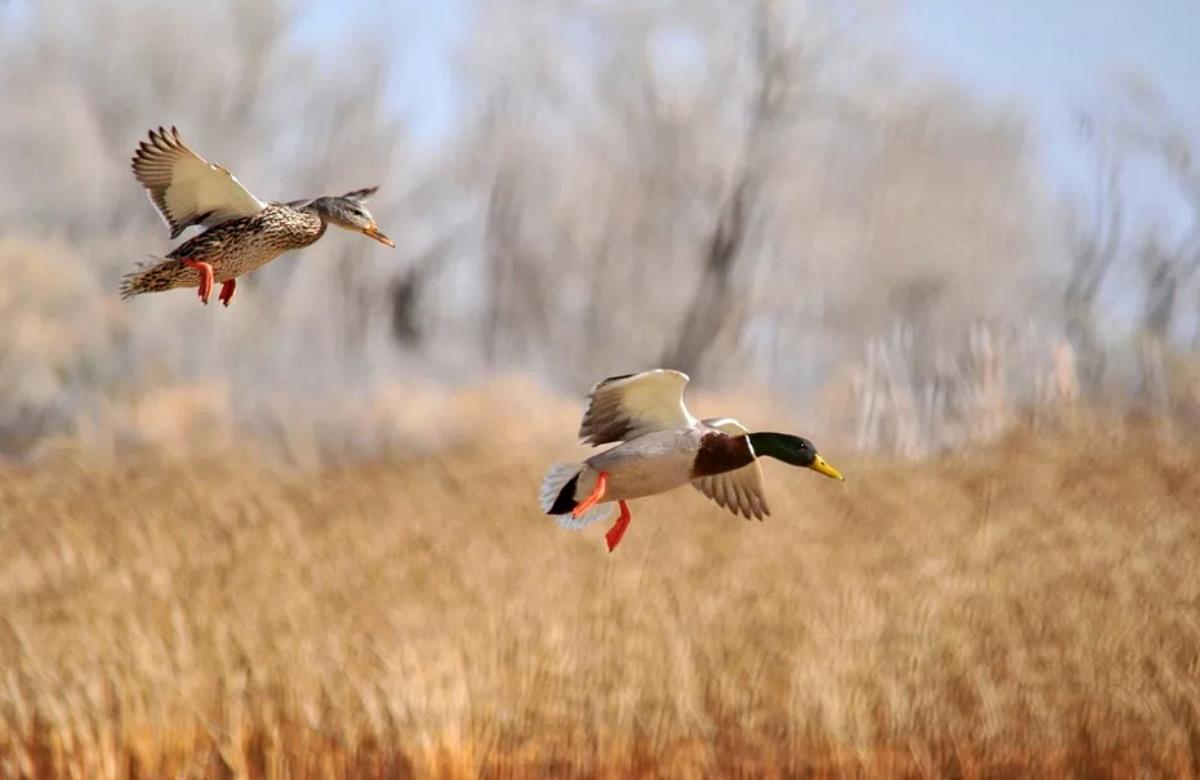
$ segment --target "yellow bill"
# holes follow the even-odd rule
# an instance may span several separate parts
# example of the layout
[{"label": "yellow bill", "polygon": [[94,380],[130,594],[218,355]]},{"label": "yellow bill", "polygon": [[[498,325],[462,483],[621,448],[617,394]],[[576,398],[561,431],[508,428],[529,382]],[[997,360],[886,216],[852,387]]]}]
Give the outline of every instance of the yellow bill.
[{"label": "yellow bill", "polygon": [[813,462],[810,467],[813,470],[828,477],[844,481],[845,479],[840,471],[828,463],[818,454],[815,457]]}]

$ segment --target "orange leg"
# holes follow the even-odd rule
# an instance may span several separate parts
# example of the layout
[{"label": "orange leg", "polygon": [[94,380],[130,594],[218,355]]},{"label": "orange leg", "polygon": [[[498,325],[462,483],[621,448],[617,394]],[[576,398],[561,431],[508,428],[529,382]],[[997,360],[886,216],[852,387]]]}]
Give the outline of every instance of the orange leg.
[{"label": "orange leg", "polygon": [[591,494],[576,506],[572,512],[572,517],[578,518],[594,506],[604,495],[607,485],[608,474],[602,471],[598,473],[596,485]]},{"label": "orange leg", "polygon": [[630,523],[631,517],[631,513],[625,501],[620,499],[619,503],[620,511],[620,515],[618,519],[611,529],[606,533],[605,537],[609,552],[613,552],[621,540]]},{"label": "orange leg", "polygon": [[181,262],[186,266],[195,270],[199,273],[200,278],[198,294],[203,304],[207,305],[212,292],[214,279],[214,274],[212,266],[208,262],[194,260],[190,258],[181,258]]},{"label": "orange leg", "polygon": [[219,299],[225,307],[228,307],[235,291],[236,285],[236,279],[230,279],[224,282],[219,295]]}]

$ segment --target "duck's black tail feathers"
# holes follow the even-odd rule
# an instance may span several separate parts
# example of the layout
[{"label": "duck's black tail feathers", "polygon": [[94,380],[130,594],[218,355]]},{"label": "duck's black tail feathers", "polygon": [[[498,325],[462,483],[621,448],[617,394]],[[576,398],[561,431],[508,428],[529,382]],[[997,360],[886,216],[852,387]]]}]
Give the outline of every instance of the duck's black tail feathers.
[{"label": "duck's black tail feathers", "polygon": [[604,519],[612,513],[612,503],[597,504],[579,517],[573,517],[571,513],[578,503],[575,497],[579,477],[585,466],[581,463],[560,463],[552,466],[543,478],[539,495],[541,507],[546,514],[556,516],[556,521],[560,527],[575,530]]}]

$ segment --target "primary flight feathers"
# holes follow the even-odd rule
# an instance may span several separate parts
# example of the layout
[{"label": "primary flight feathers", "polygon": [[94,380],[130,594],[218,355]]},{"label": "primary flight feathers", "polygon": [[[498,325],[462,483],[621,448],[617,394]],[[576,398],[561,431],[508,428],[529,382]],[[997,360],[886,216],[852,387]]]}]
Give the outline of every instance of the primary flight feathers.
[{"label": "primary flight feathers", "polygon": [[168,225],[173,240],[191,225],[214,226],[229,220],[254,215],[267,206],[242,186],[235,176],[223,167],[205,160],[185,145],[174,126],[168,131],[160,127],[157,131],[150,130],[148,141],[140,142],[132,161],[132,169],[135,177],[147,190],[150,198]]},{"label": "primary flight feathers", "polygon": [[634,439],[649,432],[689,427],[696,422],[683,403],[683,391],[690,378],[685,374],[672,370],[659,369],[640,373],[610,377],[594,385],[589,395],[589,405],[583,417],[578,435],[585,444],[597,445]]}]

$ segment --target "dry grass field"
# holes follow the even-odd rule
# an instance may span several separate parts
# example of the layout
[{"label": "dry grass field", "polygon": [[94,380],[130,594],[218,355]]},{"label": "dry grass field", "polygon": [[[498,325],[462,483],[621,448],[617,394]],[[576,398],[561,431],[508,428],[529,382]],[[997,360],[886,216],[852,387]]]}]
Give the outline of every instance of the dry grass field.
[{"label": "dry grass field", "polygon": [[767,467],[775,515],[762,525],[734,519],[689,490],[634,505],[634,525],[616,554],[605,553],[601,527],[566,533],[538,514],[534,496],[545,462],[572,453],[552,442],[505,431],[445,450],[297,468],[235,444],[110,455],[62,448],[0,469],[0,770],[3,776],[145,777],[666,776],[1133,776],[1193,776],[1200,771],[1200,450],[1126,419],[1019,430],[992,444],[921,463],[826,454],[849,475],[843,485],[773,463]]}]

